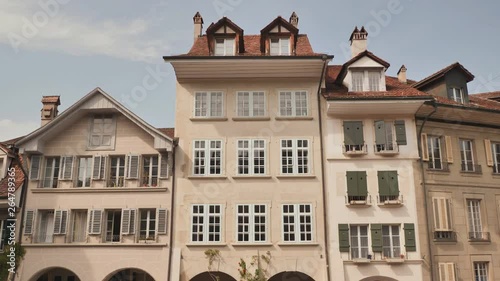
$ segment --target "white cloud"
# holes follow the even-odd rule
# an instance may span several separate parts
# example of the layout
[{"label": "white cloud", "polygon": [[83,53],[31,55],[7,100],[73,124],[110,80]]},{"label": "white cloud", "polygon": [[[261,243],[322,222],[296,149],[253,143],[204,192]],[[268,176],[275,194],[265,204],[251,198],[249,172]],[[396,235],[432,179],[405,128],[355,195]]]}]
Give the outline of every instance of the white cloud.
[{"label": "white cloud", "polygon": [[[150,62],[157,61],[161,56],[169,53],[169,43],[165,32],[160,39],[151,31],[154,19],[144,18],[137,18],[126,22],[114,20],[97,20],[87,17],[79,17],[65,13],[65,5],[71,5],[71,0],[54,0],[26,1],[0,0],[0,17],[2,24],[0,24],[0,43],[6,44],[12,47],[14,51],[18,52],[24,49],[31,50],[46,50],[57,51],[77,55],[104,55],[129,60]],[[176,34],[170,33],[170,40],[176,39]],[[51,3],[51,5],[44,5],[40,3]]]},{"label": "white cloud", "polygon": [[23,136],[31,132],[40,127],[40,123],[33,122],[31,121],[19,122],[8,119],[0,119],[0,141],[3,141]]}]

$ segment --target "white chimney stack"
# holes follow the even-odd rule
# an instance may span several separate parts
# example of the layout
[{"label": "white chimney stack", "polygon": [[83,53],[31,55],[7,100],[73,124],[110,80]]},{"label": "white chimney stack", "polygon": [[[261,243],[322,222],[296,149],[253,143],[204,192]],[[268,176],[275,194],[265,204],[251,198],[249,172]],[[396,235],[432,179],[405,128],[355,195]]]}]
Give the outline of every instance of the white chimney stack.
[{"label": "white chimney stack", "polygon": [[290,17],[289,21],[295,28],[299,28],[298,27],[299,18],[295,12],[294,11]]},{"label": "white chimney stack", "polygon": [[203,19],[200,13],[198,11],[193,18],[194,28],[194,41],[195,43],[198,38],[198,37],[202,36],[203,23]]},{"label": "white chimney stack", "polygon": [[368,34],[364,27],[363,25],[362,28],[358,30],[356,26],[350,37],[351,47],[351,53],[352,57],[354,57],[360,53],[366,51],[367,49],[367,38]]},{"label": "white chimney stack", "polygon": [[406,74],[407,68],[406,69],[405,65],[402,65],[397,74],[399,82],[403,83],[407,83],[407,78]]}]

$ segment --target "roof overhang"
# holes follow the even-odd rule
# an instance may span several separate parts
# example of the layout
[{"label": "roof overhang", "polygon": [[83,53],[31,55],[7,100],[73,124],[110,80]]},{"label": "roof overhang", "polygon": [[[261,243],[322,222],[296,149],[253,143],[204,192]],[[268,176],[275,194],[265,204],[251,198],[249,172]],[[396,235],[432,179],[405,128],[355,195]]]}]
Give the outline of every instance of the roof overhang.
[{"label": "roof overhang", "polygon": [[374,115],[414,115],[424,103],[428,99],[419,97],[417,98],[391,98],[363,99],[331,99],[327,100],[327,114],[331,116],[340,116],[347,117],[345,116]]},{"label": "roof overhang", "polygon": [[[420,108],[416,114],[417,118],[422,119],[428,118],[429,121],[439,122],[458,125],[464,125],[493,128],[500,129],[500,111],[480,108],[473,108],[455,105],[436,103],[436,107],[426,103],[425,105]],[[433,114],[429,116],[434,110],[436,110]]]}]

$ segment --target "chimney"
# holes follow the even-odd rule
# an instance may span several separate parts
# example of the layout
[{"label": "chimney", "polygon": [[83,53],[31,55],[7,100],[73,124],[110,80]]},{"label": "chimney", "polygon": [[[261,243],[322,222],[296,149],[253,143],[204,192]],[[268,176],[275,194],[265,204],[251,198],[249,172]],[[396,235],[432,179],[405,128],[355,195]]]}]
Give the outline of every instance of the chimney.
[{"label": "chimney", "polygon": [[290,17],[289,21],[295,28],[299,28],[298,27],[299,18],[295,12],[294,11]]},{"label": "chimney", "polygon": [[41,101],[43,105],[41,112],[41,126],[45,125],[57,117],[58,113],[58,107],[60,104],[60,96],[43,96]]},{"label": "chimney", "polygon": [[360,53],[366,51],[367,49],[367,36],[368,34],[363,25],[362,27],[359,31],[357,27],[356,26],[350,37],[351,49],[351,53],[353,58],[354,57]]},{"label": "chimney", "polygon": [[406,74],[407,68],[406,69],[405,65],[402,65],[397,74],[399,82],[404,83],[406,84],[407,82],[407,78]]},{"label": "chimney", "polygon": [[194,28],[194,42],[196,42],[197,38],[201,36],[202,36],[203,23],[203,19],[199,12],[197,12],[193,18]]}]

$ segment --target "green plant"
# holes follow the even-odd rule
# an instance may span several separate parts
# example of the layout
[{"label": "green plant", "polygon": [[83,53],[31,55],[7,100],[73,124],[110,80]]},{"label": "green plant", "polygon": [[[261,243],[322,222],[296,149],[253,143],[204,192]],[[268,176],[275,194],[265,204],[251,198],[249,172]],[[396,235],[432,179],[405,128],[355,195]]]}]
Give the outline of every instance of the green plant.
[{"label": "green plant", "polygon": [[208,259],[208,270],[211,271],[212,271],[212,267],[214,262],[217,261],[220,263],[221,260],[220,251],[216,249],[207,249],[204,253],[206,258]]},{"label": "green plant", "polygon": [[[248,266],[244,259],[241,258],[239,264],[238,262],[239,267],[238,271],[239,271],[241,281],[267,281],[269,276],[267,269],[271,262],[271,254],[268,250],[265,254],[261,255],[259,253],[251,258],[250,266]],[[250,268],[256,267],[252,274]]]},{"label": "green plant", "polygon": [[[19,268],[21,260],[22,260],[26,252],[24,248],[21,244],[15,243],[17,244],[11,245],[5,245],[5,247],[4,252],[0,254],[0,280],[8,280],[9,273],[12,269],[15,273],[18,268]],[[9,256],[11,253],[10,248],[14,248],[15,257],[14,260],[15,267],[11,269],[11,265],[9,263],[12,261]]]}]

